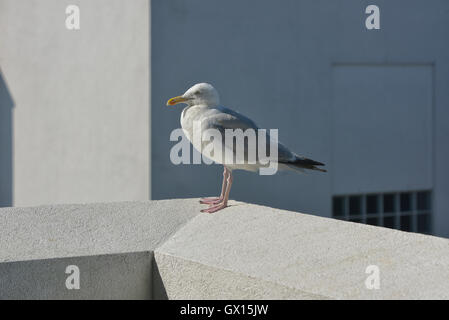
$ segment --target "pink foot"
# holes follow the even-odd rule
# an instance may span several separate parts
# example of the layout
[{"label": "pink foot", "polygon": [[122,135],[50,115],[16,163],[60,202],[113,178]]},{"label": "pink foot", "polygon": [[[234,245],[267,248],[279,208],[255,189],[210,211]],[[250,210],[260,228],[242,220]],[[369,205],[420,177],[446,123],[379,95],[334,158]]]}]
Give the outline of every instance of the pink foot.
[{"label": "pink foot", "polygon": [[201,210],[201,212],[206,213],[213,213],[218,211],[227,207],[227,206],[228,205],[223,202],[222,202],[205,209]]},{"label": "pink foot", "polygon": [[211,198],[203,198],[198,201],[202,204],[207,204],[214,205],[219,203],[224,199],[220,197],[213,197]]}]

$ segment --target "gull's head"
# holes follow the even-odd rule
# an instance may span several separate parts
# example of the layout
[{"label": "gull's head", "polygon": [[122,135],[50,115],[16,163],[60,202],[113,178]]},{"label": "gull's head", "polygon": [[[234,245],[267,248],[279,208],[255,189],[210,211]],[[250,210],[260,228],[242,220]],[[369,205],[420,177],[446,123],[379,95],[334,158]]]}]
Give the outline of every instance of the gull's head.
[{"label": "gull's head", "polygon": [[194,105],[198,105],[217,106],[219,103],[219,96],[217,90],[211,85],[207,83],[198,83],[193,86],[186,91],[183,95],[172,98],[167,101],[167,106],[171,106],[175,105],[179,103],[184,103],[190,106]]}]

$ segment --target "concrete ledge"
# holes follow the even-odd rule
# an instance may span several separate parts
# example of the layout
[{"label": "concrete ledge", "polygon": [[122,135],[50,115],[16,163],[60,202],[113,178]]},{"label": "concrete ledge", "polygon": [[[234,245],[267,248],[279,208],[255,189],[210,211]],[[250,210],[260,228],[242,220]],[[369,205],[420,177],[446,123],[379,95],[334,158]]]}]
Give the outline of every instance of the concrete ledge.
[{"label": "concrete ledge", "polygon": [[152,251],[192,218],[198,214],[201,206],[196,200],[172,200],[90,204],[62,205],[46,206],[27,208],[0,208],[0,224],[2,231],[0,235],[0,262],[15,261],[110,254],[147,251]]},{"label": "concrete ledge", "polygon": [[[0,299],[121,299],[152,299],[152,293],[152,264],[153,254],[149,252],[137,252],[120,254],[48,259],[42,260],[33,260],[4,263],[0,265]],[[66,288],[66,280],[69,275],[65,273],[67,266],[75,265],[79,268],[80,276],[79,290]]]},{"label": "concrete ledge", "polygon": [[[338,299],[386,299],[409,298],[449,298],[449,240],[440,238],[324,218],[253,205],[241,204],[216,215],[197,215],[167,241],[155,250],[155,259],[160,271],[169,298],[229,298],[228,289],[233,298],[315,298]],[[380,273],[380,289],[368,290],[365,283],[368,276],[365,272],[369,265],[378,265]]]},{"label": "concrete ledge", "polygon": [[[0,209],[0,299],[17,298],[103,299],[116,298],[152,299],[211,299],[405,299],[449,299],[449,240],[445,239],[330,219],[254,205],[233,202],[231,207],[211,215],[198,213],[201,206],[195,198],[157,201],[102,204],[64,205],[30,208],[14,208]],[[65,286],[67,275],[64,271],[69,263],[80,267],[80,290],[68,290]],[[365,272],[368,265],[376,265],[379,269],[380,289],[367,289],[365,282],[368,276]]]},{"label": "concrete ledge", "polygon": [[[197,201],[172,200],[164,201],[130,202],[102,204],[68,205],[45,206],[32,208],[0,208],[0,295],[0,299],[149,299],[153,297],[152,273],[153,250],[162,243],[199,212],[200,206]],[[68,276],[65,272],[68,265],[76,265],[80,271],[80,290],[67,290],[65,283]],[[162,298],[167,297],[163,294],[156,296]]]}]

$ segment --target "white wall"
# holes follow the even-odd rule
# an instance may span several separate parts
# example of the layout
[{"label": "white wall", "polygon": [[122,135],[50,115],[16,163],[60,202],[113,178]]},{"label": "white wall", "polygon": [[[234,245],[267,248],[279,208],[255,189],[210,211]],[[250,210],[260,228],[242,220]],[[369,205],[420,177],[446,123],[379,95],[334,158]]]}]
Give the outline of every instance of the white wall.
[{"label": "white wall", "polygon": [[[58,203],[149,199],[149,19],[150,9],[148,0],[69,0],[30,0],[24,1],[0,0],[0,67],[14,105],[13,112],[13,153],[6,157],[13,157],[13,205],[19,206]],[[68,4],[78,5],[81,12],[81,29],[76,31],[67,30],[65,26],[66,15],[65,9]]]}]

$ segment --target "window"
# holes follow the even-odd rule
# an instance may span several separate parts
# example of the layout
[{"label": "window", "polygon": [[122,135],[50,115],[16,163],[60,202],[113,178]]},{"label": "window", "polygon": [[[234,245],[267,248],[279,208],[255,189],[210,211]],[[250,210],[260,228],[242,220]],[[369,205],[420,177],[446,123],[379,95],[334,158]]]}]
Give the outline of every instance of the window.
[{"label": "window", "polygon": [[397,229],[410,232],[431,233],[431,191],[407,191],[390,193],[342,195],[333,197],[333,217],[338,219]]}]

